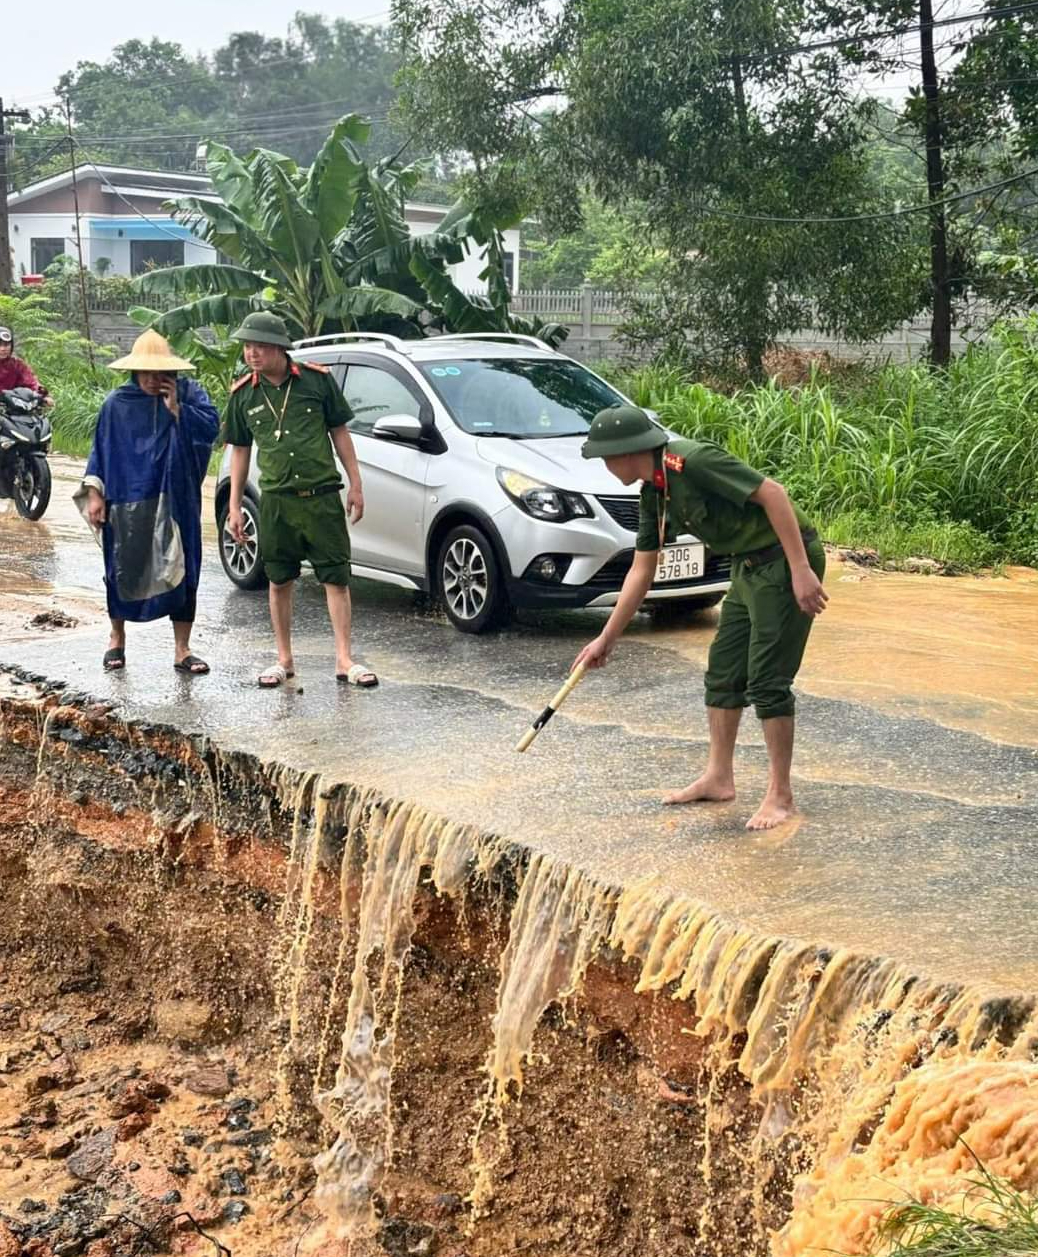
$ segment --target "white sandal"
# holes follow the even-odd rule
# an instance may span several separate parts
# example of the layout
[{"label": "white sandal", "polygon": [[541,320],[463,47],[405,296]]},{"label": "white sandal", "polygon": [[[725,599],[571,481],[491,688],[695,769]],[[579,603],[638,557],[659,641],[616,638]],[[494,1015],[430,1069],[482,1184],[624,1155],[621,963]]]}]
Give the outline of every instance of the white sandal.
[{"label": "white sandal", "polygon": [[262,671],[258,679],[259,686],[263,688],[276,688],[295,676],[294,671],[288,670],[279,662]]},{"label": "white sandal", "polygon": [[375,673],[368,666],[355,662],[346,673],[336,673],[337,680],[361,688],[373,688],[378,686],[379,681]]}]

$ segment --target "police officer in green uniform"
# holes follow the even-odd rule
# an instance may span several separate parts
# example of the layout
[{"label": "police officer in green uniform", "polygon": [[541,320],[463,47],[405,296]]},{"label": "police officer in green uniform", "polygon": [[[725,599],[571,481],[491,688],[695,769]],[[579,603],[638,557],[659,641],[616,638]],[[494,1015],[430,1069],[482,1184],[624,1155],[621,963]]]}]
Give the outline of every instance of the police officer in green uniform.
[{"label": "police officer in green uniform", "polygon": [[762,724],[770,765],[767,793],[746,828],[753,830],[771,829],[796,814],[790,778],[794,734],[794,699],[791,688],[803,656],[813,618],[823,610],[828,599],[822,584],[825,567],[824,549],[815,531],[779,483],[762,475],[709,440],[673,440],[640,409],[619,405],[596,415],[582,450],[584,458],[603,458],[609,471],[627,486],[643,481],[635,556],[616,605],[601,634],[584,648],[575,660],[595,669],[604,665],[622,632],[641,605],[655,578],[659,551],[684,533],[696,535],[711,551],[732,556],[732,583],[721,609],[718,631],[710,650],[705,682],[710,734],[709,761],[703,774],[691,785],[664,798],[670,804],[732,800],[735,796],[733,755],[742,709],[752,704]]},{"label": "police officer in green uniform", "polygon": [[[233,384],[225,418],[224,439],[233,447],[228,528],[240,545],[245,539],[241,502],[250,463],[250,446],[257,445],[260,489],[259,549],[270,584],[269,599],[278,659],[258,677],[260,686],[273,689],[294,675],[291,635],[294,584],[304,561],[309,561],[324,589],[335,638],[337,679],[366,688],[379,684],[374,673],[351,657],[350,547],[345,510],[354,525],[362,518],[364,506],[360,474],[352,438],[346,425],[353,415],[336,383],[324,365],[292,362],[287,352],[292,343],[285,322],[270,312],[254,312],[231,335],[244,343],[243,357],[249,370]],[[346,510],[342,505],[340,473],[333,454],[333,446],[349,480]]]}]

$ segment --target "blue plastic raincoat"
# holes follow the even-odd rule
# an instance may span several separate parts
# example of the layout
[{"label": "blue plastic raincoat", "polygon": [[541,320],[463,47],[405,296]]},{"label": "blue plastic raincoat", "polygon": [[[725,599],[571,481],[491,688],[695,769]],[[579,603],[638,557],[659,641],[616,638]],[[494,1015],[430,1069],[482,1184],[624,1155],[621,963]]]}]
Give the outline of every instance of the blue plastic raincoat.
[{"label": "blue plastic raincoat", "polygon": [[101,408],[83,484],[98,489],[106,501],[107,515],[101,534],[109,615],[116,620],[147,621],[176,614],[192,605],[201,569],[201,488],[218,428],[218,414],[203,388],[193,380],[181,377],[176,381],[180,412],[176,421],[162,399],[143,392],[134,379],[110,393]]}]

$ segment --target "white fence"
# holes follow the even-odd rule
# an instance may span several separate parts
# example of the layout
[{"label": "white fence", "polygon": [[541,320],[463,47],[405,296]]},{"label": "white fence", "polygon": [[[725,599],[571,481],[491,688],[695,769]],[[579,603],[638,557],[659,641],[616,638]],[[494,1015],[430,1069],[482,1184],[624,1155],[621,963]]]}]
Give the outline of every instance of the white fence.
[{"label": "white fence", "polygon": [[[564,351],[575,357],[590,361],[632,356],[631,349],[619,339],[618,329],[625,319],[625,312],[620,294],[584,286],[580,288],[519,292],[514,296],[512,308],[516,314],[535,315],[544,320],[566,324],[571,329]],[[922,317],[905,323],[874,341],[858,342],[832,337],[818,331],[806,330],[780,337],[781,344],[805,351],[825,351],[837,358],[854,360],[864,358],[905,361],[924,354],[929,338],[929,319]],[[961,352],[970,343],[983,338],[984,319],[979,319],[977,329],[953,330],[952,352]],[[650,298],[655,294],[644,292],[643,297]]]}]

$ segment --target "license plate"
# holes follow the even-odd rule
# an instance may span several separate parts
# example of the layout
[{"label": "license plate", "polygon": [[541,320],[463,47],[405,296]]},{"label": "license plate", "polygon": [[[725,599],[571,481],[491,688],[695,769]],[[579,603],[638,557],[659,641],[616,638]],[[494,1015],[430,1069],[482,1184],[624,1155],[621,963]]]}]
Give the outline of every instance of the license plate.
[{"label": "license plate", "polygon": [[655,579],[655,583],[666,583],[699,578],[704,575],[705,559],[705,547],[700,544],[685,544],[665,547],[659,552],[658,563]]}]

